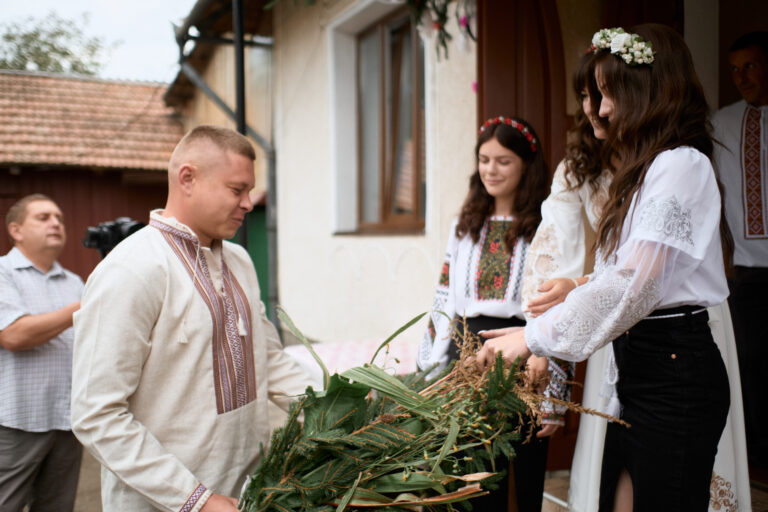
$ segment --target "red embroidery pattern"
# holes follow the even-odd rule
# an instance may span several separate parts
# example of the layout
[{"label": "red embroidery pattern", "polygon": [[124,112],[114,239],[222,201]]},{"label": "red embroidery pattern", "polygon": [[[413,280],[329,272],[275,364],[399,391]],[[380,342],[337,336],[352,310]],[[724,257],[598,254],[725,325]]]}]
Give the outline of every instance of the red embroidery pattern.
[{"label": "red embroidery pattern", "polygon": [[[216,290],[204,256],[199,255],[197,238],[166,224],[152,219],[149,224],[158,229],[186,269],[190,276],[194,278],[194,285],[209,309],[213,323],[212,342],[213,372],[217,409],[219,414],[231,411],[248,404],[256,399],[257,395],[250,307],[247,297],[226,263],[222,260],[222,278],[224,286],[223,291]],[[242,319],[245,335],[241,336],[237,318]]]},{"label": "red embroidery pattern", "polygon": [[478,262],[476,280],[476,296],[478,300],[503,300],[506,295],[514,262],[512,251],[507,248],[503,241],[506,232],[511,222],[505,221],[488,220],[479,244],[481,248],[480,258]]},{"label": "red embroidery pattern", "polygon": [[761,153],[760,148],[761,144],[760,111],[752,107],[747,107],[743,124],[743,133],[742,162],[744,175],[743,180],[744,213],[745,223],[745,239],[759,239],[768,238],[768,231],[766,230],[765,207],[763,200],[762,173],[761,164]]},{"label": "red embroidery pattern", "polygon": [[450,265],[448,261],[443,263],[439,279],[439,286],[442,287],[448,288],[450,283],[449,282]]}]

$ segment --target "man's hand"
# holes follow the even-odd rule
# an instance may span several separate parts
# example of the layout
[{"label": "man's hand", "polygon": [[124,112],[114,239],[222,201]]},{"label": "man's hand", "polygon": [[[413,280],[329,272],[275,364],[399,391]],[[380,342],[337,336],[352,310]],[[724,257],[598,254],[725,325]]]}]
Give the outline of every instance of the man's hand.
[{"label": "man's hand", "polygon": [[237,507],[238,501],[234,498],[216,494],[212,494],[207,501],[201,510],[201,512],[236,512],[238,511]]},{"label": "man's hand", "polygon": [[567,278],[555,278],[542,283],[538,290],[542,294],[528,302],[528,307],[526,311],[532,317],[536,317],[542,314],[552,307],[564,301],[566,297],[572,290],[576,288],[576,284],[573,279]]},{"label": "man's hand", "polygon": [[477,354],[475,362],[482,371],[493,365],[496,358],[496,353],[501,353],[506,363],[510,366],[519,356],[524,363],[531,355],[526,343],[523,329],[518,329],[511,333],[486,341],[481,349]]}]

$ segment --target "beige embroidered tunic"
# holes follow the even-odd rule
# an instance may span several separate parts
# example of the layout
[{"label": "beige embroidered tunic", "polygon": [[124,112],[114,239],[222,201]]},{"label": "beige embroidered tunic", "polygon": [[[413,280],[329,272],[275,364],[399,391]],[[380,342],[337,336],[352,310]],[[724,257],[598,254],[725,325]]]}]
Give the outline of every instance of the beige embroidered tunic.
[{"label": "beige embroidered tunic", "polygon": [[284,351],[274,328],[266,319],[253,266],[245,250],[232,243],[215,241],[212,249],[200,246],[195,235],[185,226],[154,211],[150,225],[125,240],[109,254],[88,279],[80,312],[76,315],[72,405],[73,432],[102,464],[102,498],[104,510],[137,511],[193,511],[201,509],[211,492],[238,497],[243,484],[259,460],[260,445],[269,443],[268,398],[286,408],[295,395],[302,393],[312,381]]}]

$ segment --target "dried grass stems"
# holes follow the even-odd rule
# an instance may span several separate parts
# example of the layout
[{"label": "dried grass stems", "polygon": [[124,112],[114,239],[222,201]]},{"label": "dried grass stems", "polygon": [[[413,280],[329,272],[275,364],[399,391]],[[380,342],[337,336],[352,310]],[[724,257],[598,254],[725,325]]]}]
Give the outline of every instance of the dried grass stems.
[{"label": "dried grass stems", "polygon": [[[466,509],[472,508],[467,500],[485,494],[504,474],[494,463],[501,455],[514,457],[514,443],[530,440],[541,420],[540,402],[549,399],[534,391],[540,383],[528,382],[516,366],[506,367],[500,356],[492,367],[481,373],[472,360],[481,343],[477,336],[467,334],[460,338],[460,360],[433,382],[425,381],[428,371],[397,378],[374,364],[367,364],[326,378],[325,390],[317,392],[310,388],[294,405],[284,426],[274,432],[269,449],[264,453],[241,498],[240,509],[249,512],[294,511],[340,512],[359,509],[400,510],[421,507],[425,510],[455,510],[455,506]],[[595,413],[573,403],[556,401],[578,412]]]},{"label": "dried grass stems", "polygon": [[[542,407],[542,402],[548,402],[565,407],[569,410],[581,414],[588,414],[601,417],[629,428],[632,427],[629,423],[621,419],[594,409],[585,407],[578,403],[546,396],[536,391],[545,389],[548,382],[549,376],[543,376],[537,379],[533,379],[526,373],[521,371],[519,380],[513,389],[519,398],[525,402],[528,407],[528,424],[532,427],[540,425],[543,416]],[[452,337],[459,348],[460,357],[454,369],[446,378],[453,377],[456,381],[455,371],[459,382],[465,382],[474,387],[483,381],[486,373],[480,374],[474,362],[475,356],[483,344],[483,339],[468,330],[467,326],[466,317],[452,320]],[[530,428],[525,442],[531,439],[534,428]],[[582,386],[579,382],[566,381],[566,384]]]}]

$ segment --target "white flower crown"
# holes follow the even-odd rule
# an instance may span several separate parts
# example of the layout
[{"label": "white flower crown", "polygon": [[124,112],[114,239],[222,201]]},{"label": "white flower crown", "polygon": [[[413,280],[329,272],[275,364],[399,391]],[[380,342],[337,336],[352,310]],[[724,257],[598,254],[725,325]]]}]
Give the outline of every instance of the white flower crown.
[{"label": "white flower crown", "polygon": [[592,51],[595,52],[602,49],[609,49],[611,53],[619,56],[629,65],[651,64],[655,60],[651,42],[643,41],[641,37],[637,34],[626,33],[621,27],[616,28],[602,29],[594,34],[592,41]]}]

